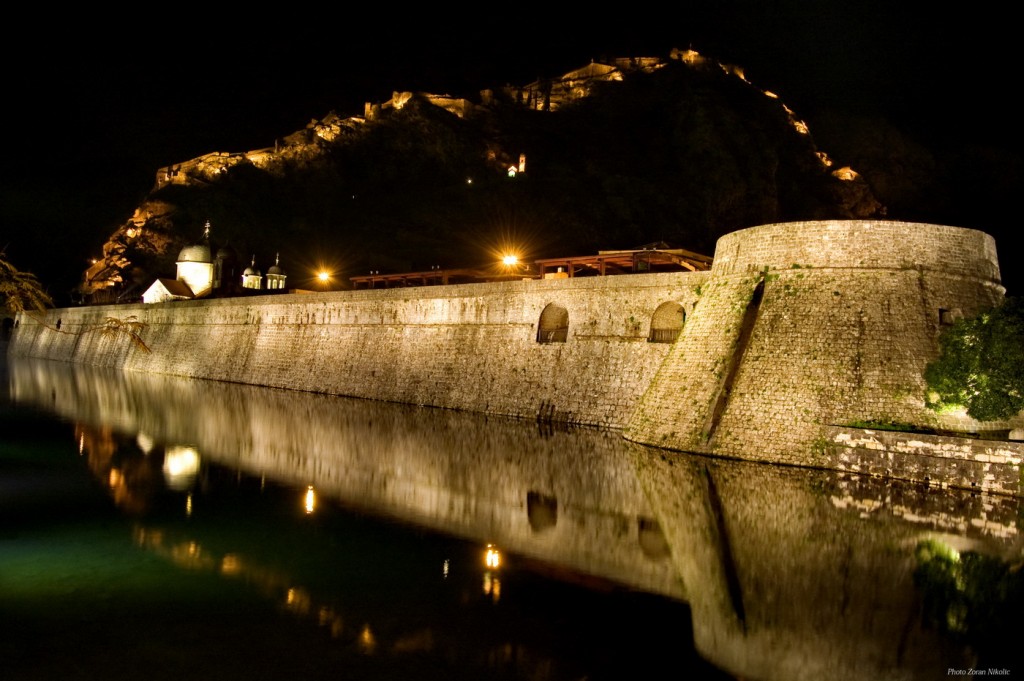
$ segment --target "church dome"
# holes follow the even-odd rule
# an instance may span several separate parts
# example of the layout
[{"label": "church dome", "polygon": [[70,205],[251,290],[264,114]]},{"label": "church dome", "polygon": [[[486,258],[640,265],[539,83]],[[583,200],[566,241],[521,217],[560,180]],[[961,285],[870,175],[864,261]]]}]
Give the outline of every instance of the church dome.
[{"label": "church dome", "polygon": [[285,276],[285,272],[279,265],[279,254],[275,259],[275,264],[268,268],[267,273],[269,275],[274,275]]},{"label": "church dome", "polygon": [[180,251],[177,262],[185,262],[208,263],[212,262],[210,250],[209,246],[204,244],[194,244],[186,246]]},{"label": "church dome", "polygon": [[229,245],[225,245],[218,249],[216,256],[217,260],[237,260],[237,254]]},{"label": "church dome", "polygon": [[260,276],[261,274],[259,270],[254,267],[254,265],[246,268],[243,272],[243,276]]}]

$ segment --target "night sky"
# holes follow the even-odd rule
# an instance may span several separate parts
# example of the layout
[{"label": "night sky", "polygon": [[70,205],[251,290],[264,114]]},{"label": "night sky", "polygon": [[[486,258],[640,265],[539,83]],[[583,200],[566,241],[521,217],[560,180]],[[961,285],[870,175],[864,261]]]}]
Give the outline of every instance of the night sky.
[{"label": "night sky", "polygon": [[157,168],[214,151],[241,151],[263,147],[334,110],[342,116],[361,115],[365,101],[386,101],[395,89],[474,96],[481,88],[530,82],[538,77],[557,75],[605,56],[666,56],[673,47],[690,47],[719,61],[741,65],[754,86],[773,91],[814,129],[814,117],[832,109],[880,116],[930,143],[988,145],[1021,154],[1015,106],[1019,57],[1013,52],[1015,20],[1003,9],[980,12],[988,3],[970,3],[971,16],[937,8],[921,13],[897,3],[877,1],[783,0],[778,1],[682,3],[641,16],[640,5],[555,13],[519,9],[478,15],[456,10],[428,10],[396,21],[397,7],[349,8],[284,6],[219,25],[194,15],[141,22],[130,16],[107,20],[91,15],[28,19],[4,45],[6,138],[0,199],[0,248],[17,268],[35,272],[56,297],[63,297],[113,229],[124,222],[151,188]]}]

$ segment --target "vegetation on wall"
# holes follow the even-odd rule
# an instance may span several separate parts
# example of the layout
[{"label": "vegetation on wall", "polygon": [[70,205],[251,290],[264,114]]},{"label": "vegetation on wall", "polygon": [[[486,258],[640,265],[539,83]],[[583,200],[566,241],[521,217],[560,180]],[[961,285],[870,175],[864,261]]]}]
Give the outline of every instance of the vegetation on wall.
[{"label": "vegetation on wall", "polygon": [[52,331],[60,333],[89,333],[94,332],[113,337],[118,336],[127,337],[132,344],[143,352],[149,352],[149,348],[140,335],[146,326],[134,316],[122,318],[109,316],[99,323],[74,332],[63,329],[45,322],[40,314],[53,306],[53,301],[33,274],[19,270],[4,258],[4,253],[0,250],[0,314],[13,315],[19,312],[27,312],[42,324]]},{"label": "vegetation on wall", "polygon": [[980,421],[995,421],[1010,418],[1024,410],[1024,299],[1008,296],[1000,305],[969,318],[960,319],[940,335],[940,356],[926,367],[925,376],[929,392],[927,398],[929,406],[938,411],[951,408],[966,408],[967,415]]},{"label": "vegetation on wall", "polygon": [[52,306],[52,301],[34,274],[22,271],[6,260],[4,252],[0,250],[0,312],[11,314],[27,310],[42,311]]}]

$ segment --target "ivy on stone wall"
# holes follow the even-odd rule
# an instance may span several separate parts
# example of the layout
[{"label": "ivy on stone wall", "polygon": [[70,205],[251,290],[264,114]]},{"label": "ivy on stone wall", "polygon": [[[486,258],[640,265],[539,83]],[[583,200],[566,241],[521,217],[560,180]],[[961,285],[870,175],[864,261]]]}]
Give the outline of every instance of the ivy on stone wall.
[{"label": "ivy on stone wall", "polygon": [[966,408],[968,416],[980,421],[995,421],[1010,418],[1024,410],[1024,299],[1007,297],[1002,304],[972,317],[959,320],[940,334],[940,356],[926,367],[924,376],[928,387],[927,403],[937,411],[960,407]]}]

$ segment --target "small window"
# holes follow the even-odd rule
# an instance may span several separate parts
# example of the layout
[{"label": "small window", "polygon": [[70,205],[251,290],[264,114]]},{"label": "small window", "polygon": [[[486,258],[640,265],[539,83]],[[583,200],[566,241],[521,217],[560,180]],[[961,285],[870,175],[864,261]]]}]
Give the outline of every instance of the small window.
[{"label": "small window", "polygon": [[962,318],[962,311],[958,308],[949,309],[939,308],[939,322],[940,326],[952,326],[958,319]]},{"label": "small window", "polygon": [[673,343],[677,339],[685,321],[685,311],[681,304],[673,302],[665,302],[658,307],[652,316],[648,341],[655,343]]},{"label": "small window", "polygon": [[566,342],[568,335],[569,318],[568,311],[564,308],[551,303],[544,308],[541,314],[538,326],[537,343],[562,343]]}]

